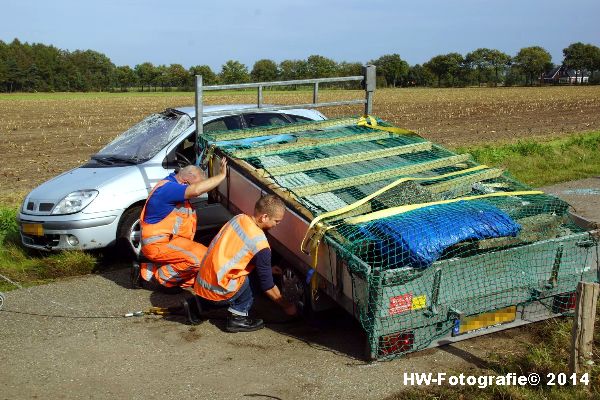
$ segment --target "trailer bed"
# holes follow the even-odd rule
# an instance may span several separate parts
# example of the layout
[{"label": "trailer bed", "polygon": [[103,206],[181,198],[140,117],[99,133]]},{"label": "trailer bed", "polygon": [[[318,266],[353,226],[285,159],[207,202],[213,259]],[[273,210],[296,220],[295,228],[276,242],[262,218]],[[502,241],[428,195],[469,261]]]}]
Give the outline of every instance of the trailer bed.
[{"label": "trailer bed", "polygon": [[[367,333],[369,358],[390,357],[500,329],[572,312],[573,295],[578,281],[598,281],[598,230],[594,225],[571,214],[568,204],[558,198],[538,192],[515,180],[500,169],[479,165],[467,154],[456,154],[417,135],[372,118],[346,118],[277,127],[203,134],[200,145],[206,152],[230,158],[229,179],[219,186],[217,200],[231,211],[250,213],[257,198],[264,193],[276,193],[284,199],[289,212],[283,222],[270,232],[273,247],[304,275],[315,269],[317,279],[312,280],[312,300],[315,304],[315,288],[325,293],[359,320]],[[447,207],[456,207],[478,203],[494,208],[514,221],[519,230],[516,235],[463,240],[446,247],[433,264],[417,265],[406,254],[406,246],[387,233],[376,230],[378,221],[401,224],[418,210],[426,211]],[[212,162],[213,173],[219,163]]]}]

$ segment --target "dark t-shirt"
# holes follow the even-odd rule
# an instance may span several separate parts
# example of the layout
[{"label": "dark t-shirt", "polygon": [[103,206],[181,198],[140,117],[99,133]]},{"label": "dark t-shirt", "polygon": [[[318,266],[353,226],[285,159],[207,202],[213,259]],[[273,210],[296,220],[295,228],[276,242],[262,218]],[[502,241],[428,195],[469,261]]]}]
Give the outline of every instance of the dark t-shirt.
[{"label": "dark t-shirt", "polygon": [[179,183],[175,178],[175,173],[172,173],[164,179],[168,180],[168,182],[164,184],[153,192],[146,205],[146,209],[145,213],[144,222],[152,224],[158,223],[162,220],[175,208],[177,203],[181,203],[185,201],[185,192],[187,185]]}]

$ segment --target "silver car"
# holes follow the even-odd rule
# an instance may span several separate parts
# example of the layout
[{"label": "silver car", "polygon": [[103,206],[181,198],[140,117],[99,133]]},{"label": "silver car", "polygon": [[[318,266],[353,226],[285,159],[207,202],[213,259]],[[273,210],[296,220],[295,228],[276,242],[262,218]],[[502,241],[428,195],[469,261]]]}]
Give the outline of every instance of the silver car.
[{"label": "silver car", "polygon": [[[66,172],[40,185],[26,196],[18,216],[23,246],[43,250],[98,249],[121,243],[134,254],[139,253],[140,247],[139,217],[146,198],[154,185],[177,168],[197,162],[194,106],[170,109],[149,116],[120,135],[91,158],[86,164]],[[203,132],[229,130],[325,119],[321,113],[315,110],[302,109],[268,112],[245,112],[239,110],[255,108],[255,105],[222,105],[205,107],[205,112],[238,110],[236,114],[203,118]]]}]

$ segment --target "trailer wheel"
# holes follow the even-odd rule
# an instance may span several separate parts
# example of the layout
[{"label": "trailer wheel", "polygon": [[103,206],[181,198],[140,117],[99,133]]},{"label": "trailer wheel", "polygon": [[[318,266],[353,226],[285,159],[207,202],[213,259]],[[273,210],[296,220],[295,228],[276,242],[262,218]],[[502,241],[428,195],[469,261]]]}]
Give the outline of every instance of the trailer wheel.
[{"label": "trailer wheel", "polygon": [[303,308],[305,307],[305,299],[306,285],[302,276],[296,272],[296,270],[288,266],[282,266],[281,287],[282,296],[288,301]]}]

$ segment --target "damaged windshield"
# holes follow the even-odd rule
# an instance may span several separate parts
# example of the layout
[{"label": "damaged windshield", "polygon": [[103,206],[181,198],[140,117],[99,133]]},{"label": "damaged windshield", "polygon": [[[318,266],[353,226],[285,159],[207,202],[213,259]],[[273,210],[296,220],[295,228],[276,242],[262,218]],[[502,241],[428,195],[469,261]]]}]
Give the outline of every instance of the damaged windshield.
[{"label": "damaged windshield", "polygon": [[187,114],[181,113],[174,110],[168,110],[161,113],[151,115],[121,134],[91,158],[99,163],[112,164],[116,162],[124,163],[136,163],[145,161],[153,157],[171,141],[192,125],[193,121]]}]

